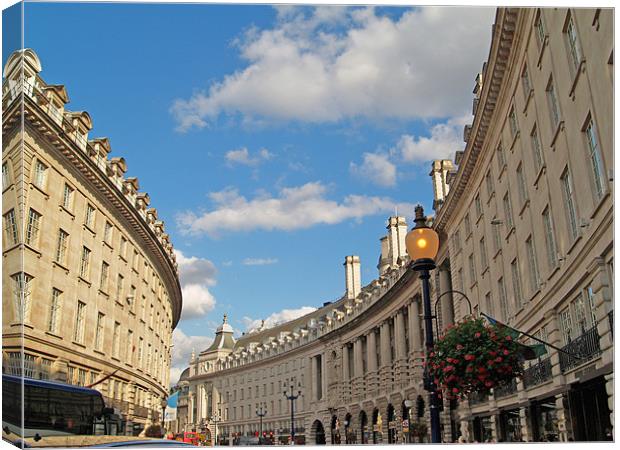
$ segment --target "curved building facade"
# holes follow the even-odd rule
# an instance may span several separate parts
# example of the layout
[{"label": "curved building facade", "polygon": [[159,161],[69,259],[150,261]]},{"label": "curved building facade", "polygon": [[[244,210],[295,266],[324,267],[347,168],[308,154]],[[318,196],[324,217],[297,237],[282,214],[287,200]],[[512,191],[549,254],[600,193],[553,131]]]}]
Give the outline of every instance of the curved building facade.
[{"label": "curved building facade", "polygon": [[[613,145],[613,11],[604,9],[499,9],[496,14],[489,57],[475,81],[472,124],[464,127],[465,150],[456,152],[455,160],[434,161],[430,174],[435,194],[433,227],[439,232],[441,244],[431,282],[433,303],[441,296],[436,315],[440,330],[471,313],[459,290],[469,298],[474,316],[483,313],[553,345],[539,360],[525,362],[525,375],[485,396],[474,396],[459,402],[444,400],[441,422],[442,441],[566,441],[610,440],[613,436]],[[382,243],[378,278],[362,288],[359,283],[359,257],[345,259],[346,293],[342,298],[296,320],[243,335],[236,341],[226,323],[218,330],[214,346],[192,357],[184,382],[188,414],[182,418],[185,429],[216,433],[220,442],[263,432],[265,437],[286,443],[293,427],[297,441],[312,444],[415,442],[428,439],[428,398],[422,386],[423,322],[420,281],[408,267],[403,238],[408,230],[403,218],[391,217]],[[300,395],[293,405],[286,397]],[[261,407],[267,411],[260,424]]]},{"label": "curved building facade", "polygon": [[121,433],[138,434],[148,422],[157,421],[161,411],[161,399],[168,394],[171,334],[179,319],[182,304],[177,265],[170,240],[147,194],[139,191],[138,178],[124,177],[127,167],[122,157],[108,158],[111,148],[108,138],[88,138],[93,122],[87,112],[71,112],[64,107],[69,101],[65,86],[48,84],[40,76],[41,64],[34,51],[28,49],[11,55],[4,70],[3,97],[3,296],[3,372],[36,378],[53,379],[79,385],[91,385],[102,392],[108,403],[123,417]]}]

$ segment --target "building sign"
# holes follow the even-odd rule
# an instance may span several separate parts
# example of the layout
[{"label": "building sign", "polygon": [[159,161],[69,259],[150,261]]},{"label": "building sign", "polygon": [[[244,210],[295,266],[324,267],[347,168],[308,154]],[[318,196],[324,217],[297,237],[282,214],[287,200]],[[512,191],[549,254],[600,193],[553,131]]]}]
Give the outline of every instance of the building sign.
[{"label": "building sign", "polygon": [[405,433],[409,432],[409,421],[408,419],[404,419],[402,422],[402,429],[403,433]]}]

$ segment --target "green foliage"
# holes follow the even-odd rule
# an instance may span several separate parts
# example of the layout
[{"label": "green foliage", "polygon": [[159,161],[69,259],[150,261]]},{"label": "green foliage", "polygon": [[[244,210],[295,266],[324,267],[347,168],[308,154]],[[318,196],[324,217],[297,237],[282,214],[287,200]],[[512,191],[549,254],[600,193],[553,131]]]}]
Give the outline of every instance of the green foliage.
[{"label": "green foliage", "polygon": [[478,392],[488,394],[491,389],[522,374],[522,360],[520,352],[520,346],[515,340],[511,331],[505,327],[489,325],[482,319],[468,318],[458,324],[447,329],[445,333],[435,344],[434,351],[429,354],[425,363],[426,369],[437,386],[442,389],[446,398],[464,398],[468,393]]}]

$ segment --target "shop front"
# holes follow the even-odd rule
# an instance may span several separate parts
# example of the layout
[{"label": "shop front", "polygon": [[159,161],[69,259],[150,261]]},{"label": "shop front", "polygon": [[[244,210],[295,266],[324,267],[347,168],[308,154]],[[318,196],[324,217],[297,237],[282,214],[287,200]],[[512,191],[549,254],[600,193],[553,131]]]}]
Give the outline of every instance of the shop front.
[{"label": "shop front", "polygon": [[474,441],[481,443],[488,442],[492,442],[493,438],[492,424],[490,416],[484,416],[482,417],[475,417],[473,421],[473,429]]},{"label": "shop front", "polygon": [[532,431],[532,440],[535,442],[559,442],[558,418],[555,400],[555,397],[550,397],[542,400],[533,401],[530,406],[530,412]]},{"label": "shop front", "polygon": [[519,413],[519,409],[512,409],[508,410],[501,410],[499,417],[499,424],[500,426],[498,442],[523,442],[522,435],[522,428],[521,418]]},{"label": "shop front", "polygon": [[613,440],[612,433],[612,428],[610,420],[610,411],[608,405],[608,396],[605,387],[605,380],[602,375],[587,382],[573,384],[569,393],[568,391],[570,417],[572,422],[573,435],[574,441],[609,441]]}]

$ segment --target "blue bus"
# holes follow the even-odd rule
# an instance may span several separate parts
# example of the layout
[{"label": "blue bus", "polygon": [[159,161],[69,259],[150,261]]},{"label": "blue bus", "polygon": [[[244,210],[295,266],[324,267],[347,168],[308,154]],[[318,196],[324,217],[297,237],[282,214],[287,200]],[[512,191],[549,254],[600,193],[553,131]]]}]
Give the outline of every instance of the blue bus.
[{"label": "blue bus", "polygon": [[110,420],[113,416],[113,409],[106,408],[101,393],[93,389],[56,382],[19,377],[8,375],[2,375],[2,418],[4,435],[12,434],[22,438],[40,438],[45,436],[110,434],[109,425]]}]

